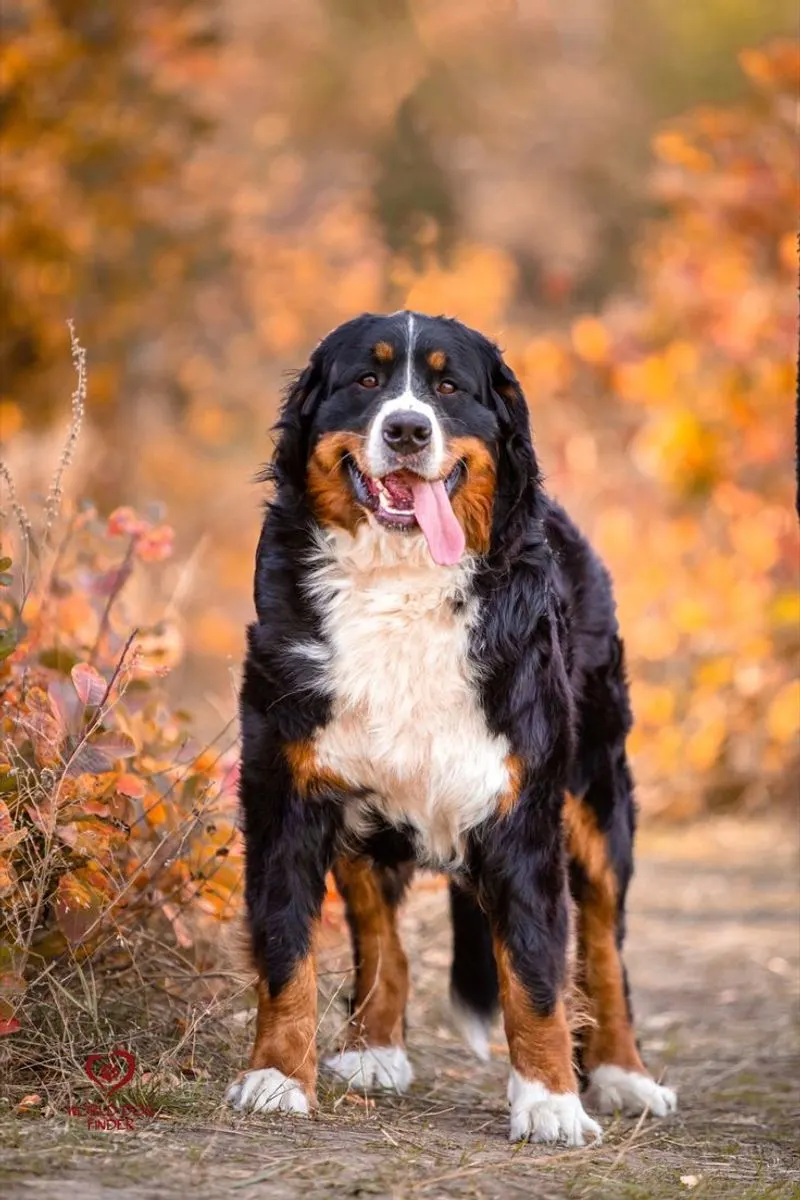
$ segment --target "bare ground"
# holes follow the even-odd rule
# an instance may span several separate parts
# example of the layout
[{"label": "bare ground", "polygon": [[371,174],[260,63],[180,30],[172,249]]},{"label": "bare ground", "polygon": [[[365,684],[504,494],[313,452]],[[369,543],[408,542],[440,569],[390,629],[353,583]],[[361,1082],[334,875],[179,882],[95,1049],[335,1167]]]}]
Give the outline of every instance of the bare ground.
[{"label": "bare ground", "polygon": [[[507,1064],[499,1030],[491,1065],[476,1064],[451,1031],[445,995],[449,957],[445,893],[423,878],[404,909],[403,926],[415,984],[409,1015],[409,1048],[418,1079],[404,1098],[347,1096],[323,1086],[317,1119],[233,1116],[218,1103],[228,1080],[243,1062],[250,1031],[240,1020],[218,1019],[207,1055],[209,1078],[160,1096],[158,1117],[138,1120],[136,1131],[88,1132],[85,1119],[68,1117],[60,1108],[46,1117],[19,1117],[12,1110],[26,1088],[9,1088],[0,1115],[0,1191],[11,1200],[75,1195],[89,1200],[112,1195],[133,1200],[228,1197],[321,1200],[328,1197],[459,1198],[535,1197],[539,1200],[597,1197],[627,1198],[716,1197],[734,1200],[800,1198],[800,1042],[798,1038],[798,865],[794,822],[753,825],[730,820],[645,832],[640,840],[637,878],[631,897],[627,956],[644,1055],[654,1071],[679,1090],[679,1113],[666,1121],[604,1120],[604,1146],[568,1151],[507,1144],[504,1096]],[[322,1042],[330,1041],[342,1020],[335,994],[346,981],[343,931],[334,909],[323,956]]]}]

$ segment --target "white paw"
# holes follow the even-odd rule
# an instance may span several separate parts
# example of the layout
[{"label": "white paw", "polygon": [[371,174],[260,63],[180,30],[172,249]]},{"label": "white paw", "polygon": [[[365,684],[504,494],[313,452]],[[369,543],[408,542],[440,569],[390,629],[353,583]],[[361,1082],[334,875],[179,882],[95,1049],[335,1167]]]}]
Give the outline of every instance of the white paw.
[{"label": "white paw", "polygon": [[226,1094],[226,1102],[238,1111],[279,1111],[308,1117],[309,1109],[308,1099],[300,1084],[296,1080],[287,1077],[279,1070],[275,1068],[248,1071],[241,1080],[231,1085]]},{"label": "white paw", "polygon": [[587,1115],[576,1093],[552,1093],[541,1083],[527,1080],[512,1068],[508,1086],[508,1098],[511,1108],[510,1131],[509,1141],[515,1142],[524,1139],[533,1142],[564,1142],[569,1146],[584,1146],[584,1135],[589,1134],[597,1144],[602,1140],[602,1131],[598,1123]]},{"label": "white paw", "polygon": [[653,1116],[663,1117],[677,1110],[677,1098],[674,1091],[657,1083],[645,1074],[629,1071],[614,1065],[602,1065],[591,1072],[585,1099],[588,1106],[603,1114],[610,1114],[618,1110],[628,1115],[636,1115],[648,1108]]},{"label": "white paw", "polygon": [[453,1023],[462,1039],[481,1062],[489,1062],[490,1056],[489,1036],[491,1031],[491,1023],[458,1002],[453,1001],[451,1006]]},{"label": "white paw", "polygon": [[350,1087],[356,1090],[385,1089],[401,1093],[408,1089],[414,1079],[413,1070],[403,1047],[364,1047],[363,1049],[345,1050],[324,1060],[324,1065],[332,1072],[347,1082]]}]

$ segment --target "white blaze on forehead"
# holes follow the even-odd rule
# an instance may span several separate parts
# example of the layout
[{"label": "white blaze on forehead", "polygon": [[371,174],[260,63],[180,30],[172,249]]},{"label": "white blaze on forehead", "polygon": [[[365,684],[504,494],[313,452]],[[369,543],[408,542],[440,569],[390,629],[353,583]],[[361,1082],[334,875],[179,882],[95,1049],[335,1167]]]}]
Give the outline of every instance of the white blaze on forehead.
[{"label": "white blaze on forehead", "polygon": [[368,436],[366,454],[369,471],[375,477],[386,473],[388,466],[383,438],[383,428],[388,417],[397,412],[408,411],[425,416],[430,422],[432,430],[431,444],[425,454],[427,469],[426,474],[430,477],[438,477],[445,454],[444,436],[435,411],[431,405],[415,396],[413,384],[414,346],[417,338],[413,313],[407,313],[407,341],[404,377],[404,391],[398,396],[384,402],[373,420]]},{"label": "white blaze on forehead", "polygon": [[407,326],[408,330],[407,337],[407,350],[406,365],[405,388],[406,393],[413,394],[413,367],[414,353],[415,333],[414,318],[412,313],[408,313],[408,317]]}]

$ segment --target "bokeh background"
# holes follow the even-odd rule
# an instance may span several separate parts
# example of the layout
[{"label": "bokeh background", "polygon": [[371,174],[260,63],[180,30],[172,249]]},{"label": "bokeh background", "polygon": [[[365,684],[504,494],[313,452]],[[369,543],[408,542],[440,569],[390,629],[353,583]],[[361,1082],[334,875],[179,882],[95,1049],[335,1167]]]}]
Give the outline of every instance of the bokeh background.
[{"label": "bokeh background", "polygon": [[[794,488],[794,403],[798,337],[797,0],[2,0],[0,93],[0,1139],[9,1176],[50,1195],[126,1185],[126,1194],[221,1196],[255,1184],[310,1196],[375,1193],[416,1195],[443,1180],[454,1195],[538,1195],[560,1169],[564,1196],[628,1195],[797,1196],[797,841],[800,786],[800,558]],[[636,720],[631,746],[642,814],[627,948],[644,1057],[681,1095],[676,1120],[632,1130],[613,1122],[605,1151],[547,1160],[503,1146],[504,1045],[499,1034],[486,1076],[475,1072],[449,1026],[446,893],[440,876],[417,879],[401,918],[414,978],[408,1025],[418,1082],[404,1099],[322,1096],[322,1118],[305,1131],[262,1122],[227,1124],[219,1101],[249,1052],[256,1001],[241,955],[242,847],[237,827],[236,697],[264,486],[255,483],[285,379],[335,324],[361,311],[408,307],[458,316],[500,342],[524,386],[548,488],[570,509],[612,567],[626,642]],[[73,1116],[98,1098],[84,1071],[85,1058],[123,1045],[137,1056],[137,1079],[123,1095],[160,1116],[101,1145]],[[330,887],[320,926],[321,1045],[334,1048],[343,1029],[351,966],[343,904]]]},{"label": "bokeh background", "polygon": [[[612,566],[627,643],[637,723],[633,745],[640,800],[647,813],[683,817],[705,810],[758,808],[792,799],[798,790],[798,543],[793,501],[793,403],[797,329],[796,14],[794,0],[712,0],[694,5],[658,0],[170,0],[101,6],[94,0],[5,0],[2,52],[4,162],[0,186],[2,429],[4,453],[33,520],[46,493],[68,423],[73,382],[66,320],[72,317],[89,361],[87,412],[66,492],[105,513],[128,504],[175,529],[175,555],[132,580],[120,601],[119,636],[133,623],[157,629],[172,703],[190,710],[202,740],[232,719],[262,499],[252,475],[270,452],[269,430],[285,378],[329,329],[355,312],[409,307],[455,315],[500,341],[524,385],[549,489],[567,505]],[[61,638],[80,638],[81,610]]]}]

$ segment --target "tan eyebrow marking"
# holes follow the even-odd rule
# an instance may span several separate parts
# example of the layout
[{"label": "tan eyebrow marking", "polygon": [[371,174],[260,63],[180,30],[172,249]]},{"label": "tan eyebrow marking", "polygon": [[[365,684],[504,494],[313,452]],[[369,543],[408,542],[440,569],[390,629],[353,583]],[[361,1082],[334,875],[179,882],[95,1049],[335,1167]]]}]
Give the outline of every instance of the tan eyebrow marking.
[{"label": "tan eyebrow marking", "polygon": [[375,358],[382,363],[389,363],[393,361],[395,356],[395,349],[390,343],[383,341],[379,341],[375,346],[373,352]]},{"label": "tan eyebrow marking", "polygon": [[442,371],[446,365],[447,359],[446,353],[442,350],[438,349],[430,352],[427,356],[427,361],[430,367],[436,371]]}]

